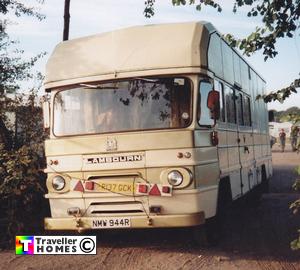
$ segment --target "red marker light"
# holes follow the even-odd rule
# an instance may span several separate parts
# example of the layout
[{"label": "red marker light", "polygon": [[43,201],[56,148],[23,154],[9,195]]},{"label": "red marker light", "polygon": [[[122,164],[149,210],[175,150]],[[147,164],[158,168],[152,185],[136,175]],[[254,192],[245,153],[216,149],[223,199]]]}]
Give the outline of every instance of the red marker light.
[{"label": "red marker light", "polygon": [[149,193],[149,195],[157,196],[161,196],[161,193],[157,185],[155,184],[154,184]]},{"label": "red marker light", "polygon": [[214,146],[218,145],[219,141],[218,136],[218,132],[214,131],[212,132],[211,133],[211,142],[213,146]]},{"label": "red marker light", "polygon": [[171,188],[168,186],[163,186],[162,188],[162,192],[165,193],[170,193],[171,192]]},{"label": "red marker light", "polygon": [[94,190],[94,182],[92,181],[88,181],[86,182],[85,183],[85,189],[88,190]]},{"label": "red marker light", "polygon": [[148,191],[148,186],[143,184],[139,184],[138,189],[139,193],[147,193]]},{"label": "red marker light", "polygon": [[78,181],[74,189],[76,191],[78,191],[83,192],[84,190],[84,188],[81,182],[82,181]]}]

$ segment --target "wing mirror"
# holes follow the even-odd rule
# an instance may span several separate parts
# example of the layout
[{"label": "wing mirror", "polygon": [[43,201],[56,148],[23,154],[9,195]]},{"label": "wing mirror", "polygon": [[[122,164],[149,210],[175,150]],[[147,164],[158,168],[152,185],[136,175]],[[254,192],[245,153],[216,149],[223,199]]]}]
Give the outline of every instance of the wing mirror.
[{"label": "wing mirror", "polygon": [[218,120],[220,116],[220,94],[219,92],[215,90],[212,90],[208,93],[207,104],[208,109],[209,107],[211,119],[215,120],[214,121],[214,124],[216,124],[216,120]]}]

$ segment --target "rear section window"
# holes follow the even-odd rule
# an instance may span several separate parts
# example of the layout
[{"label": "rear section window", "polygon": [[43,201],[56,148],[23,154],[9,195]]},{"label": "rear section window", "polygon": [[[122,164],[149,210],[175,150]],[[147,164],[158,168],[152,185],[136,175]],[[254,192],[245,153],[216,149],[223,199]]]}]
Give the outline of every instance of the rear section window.
[{"label": "rear section window", "polygon": [[235,100],[235,94],[234,90],[227,86],[225,86],[225,100],[226,106],[227,118],[227,122],[230,123],[236,123],[236,117]]},{"label": "rear section window", "polygon": [[253,125],[251,123],[251,105],[250,98],[248,96],[244,96],[243,102],[244,101],[243,105],[244,109],[244,124],[245,126],[249,126]]},{"label": "rear section window", "polygon": [[236,98],[237,103],[236,107],[237,107],[238,120],[238,124],[241,126],[244,125],[243,110],[243,97],[241,93],[238,93],[237,96],[237,100]]},{"label": "rear section window", "polygon": [[226,120],[225,112],[226,114],[225,107],[225,102],[224,87],[223,83],[216,80],[215,80],[214,84],[215,90],[219,92],[220,94],[220,114],[219,121],[221,122],[225,122]]}]

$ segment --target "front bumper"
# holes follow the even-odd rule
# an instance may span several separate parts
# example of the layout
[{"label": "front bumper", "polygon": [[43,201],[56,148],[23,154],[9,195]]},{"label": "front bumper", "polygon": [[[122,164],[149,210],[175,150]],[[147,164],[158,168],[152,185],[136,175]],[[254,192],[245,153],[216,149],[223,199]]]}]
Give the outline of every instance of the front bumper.
[{"label": "front bumper", "polygon": [[[131,228],[152,228],[175,227],[187,227],[199,225],[205,223],[205,217],[203,212],[193,214],[173,215],[156,215],[150,216],[150,219],[145,216],[128,216],[131,220]],[[69,218],[44,218],[44,225],[46,230],[87,230],[92,229],[92,222],[102,217],[81,217],[79,218],[71,217]]]}]

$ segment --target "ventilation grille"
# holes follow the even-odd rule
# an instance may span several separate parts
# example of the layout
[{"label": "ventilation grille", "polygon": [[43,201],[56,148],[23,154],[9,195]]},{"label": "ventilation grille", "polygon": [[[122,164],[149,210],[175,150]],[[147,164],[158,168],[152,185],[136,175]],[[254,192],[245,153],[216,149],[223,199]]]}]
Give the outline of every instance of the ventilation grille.
[{"label": "ventilation grille", "polygon": [[133,201],[129,201],[125,202],[93,202],[89,205],[87,213],[88,216],[111,215],[133,214],[142,214],[144,213],[144,209],[141,202]]}]

